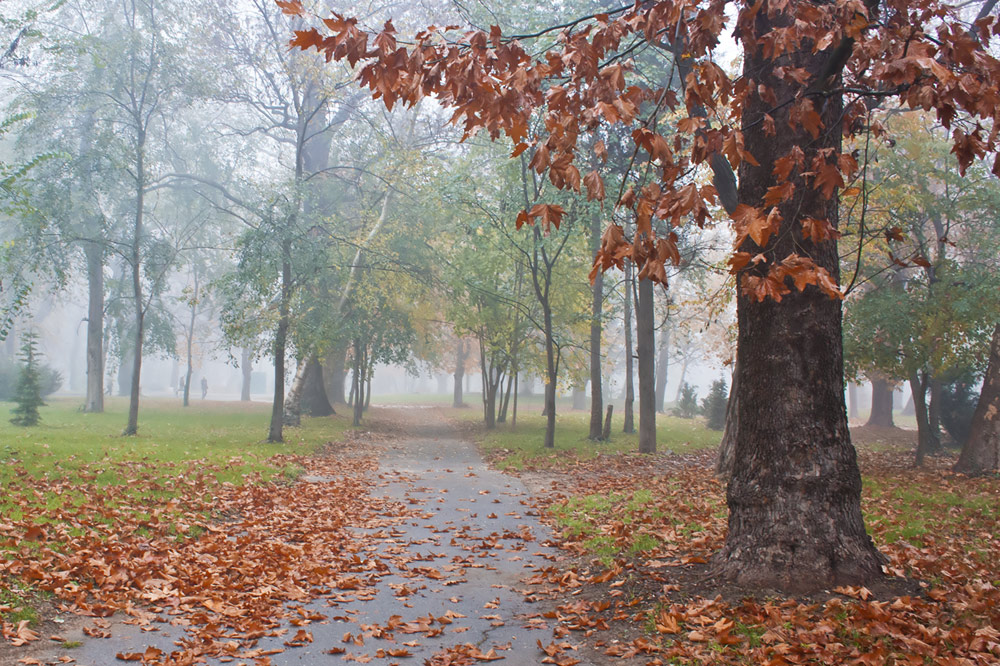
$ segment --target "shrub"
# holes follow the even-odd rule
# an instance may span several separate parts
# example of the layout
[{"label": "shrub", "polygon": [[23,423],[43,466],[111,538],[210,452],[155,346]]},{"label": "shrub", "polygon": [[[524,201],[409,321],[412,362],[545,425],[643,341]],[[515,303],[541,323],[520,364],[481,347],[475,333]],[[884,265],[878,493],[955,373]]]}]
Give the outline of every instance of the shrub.
[{"label": "shrub", "polygon": [[714,430],[721,430],[725,429],[728,397],[728,392],[725,380],[720,379],[714,382],[708,394],[702,404],[702,412],[706,419],[706,424],[709,429]]},{"label": "shrub", "polygon": [[688,383],[684,383],[681,388],[680,398],[674,410],[674,414],[681,418],[692,418],[699,413],[698,398],[695,388]]}]

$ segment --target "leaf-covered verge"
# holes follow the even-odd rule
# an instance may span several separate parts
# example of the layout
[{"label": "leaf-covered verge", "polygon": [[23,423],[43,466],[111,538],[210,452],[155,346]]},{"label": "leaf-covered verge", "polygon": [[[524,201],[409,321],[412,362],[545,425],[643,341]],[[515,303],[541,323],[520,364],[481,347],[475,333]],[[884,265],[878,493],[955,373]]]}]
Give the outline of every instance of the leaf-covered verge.
[{"label": "leaf-covered verge", "polygon": [[564,626],[591,634],[599,652],[643,664],[996,664],[1000,658],[1000,573],[997,517],[1000,513],[1000,479],[971,479],[950,473],[951,459],[936,459],[924,469],[911,468],[911,447],[892,446],[883,439],[871,447],[863,440],[858,452],[865,483],[863,506],[869,531],[887,560],[885,584],[871,588],[839,588],[808,598],[761,597],[715,583],[710,576],[709,558],[722,546],[726,530],[725,485],[713,476],[714,451],[648,456],[621,452],[539,460],[540,465],[527,465],[522,477],[535,487],[561,547],[577,557],[578,567],[569,573],[552,571],[547,581],[564,593],[558,616]]},{"label": "leaf-covered verge", "polygon": [[[261,530],[284,542],[294,530],[254,521],[291,489],[289,482],[313,466],[308,455],[347,433],[347,421],[342,416],[310,420],[281,446],[258,441],[269,413],[267,406],[210,403],[179,411],[174,401],[147,401],[148,425],[143,435],[127,439],[119,436],[125,403],[113,400],[104,414],[78,413],[75,402],[57,401],[45,411],[45,424],[29,430],[0,423],[0,616],[3,638],[16,647],[41,638],[33,628],[40,618],[35,606],[51,607],[101,618],[125,609],[138,621],[147,616],[133,605],[171,599],[174,610],[196,607],[225,609],[227,595],[240,594],[241,580],[275,579],[275,589],[269,599],[242,599],[237,607],[260,603],[268,611],[301,593],[302,577],[288,576],[282,563],[284,548],[260,541],[261,553],[240,553],[234,540],[228,552],[218,549],[230,522],[240,523],[243,533]],[[372,462],[360,459],[350,462],[358,485]],[[349,513],[355,508],[345,501],[337,509]],[[363,495],[356,486],[345,490],[353,497]],[[105,630],[91,626],[92,636]]]}]

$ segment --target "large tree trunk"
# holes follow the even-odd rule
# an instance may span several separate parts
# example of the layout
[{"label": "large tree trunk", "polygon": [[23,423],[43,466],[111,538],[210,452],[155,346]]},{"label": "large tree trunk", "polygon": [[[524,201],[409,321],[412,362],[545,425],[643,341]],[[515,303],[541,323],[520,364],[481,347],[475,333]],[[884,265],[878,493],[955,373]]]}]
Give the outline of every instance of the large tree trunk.
[{"label": "large tree trunk", "polygon": [[954,467],[954,471],[971,475],[979,475],[1000,471],[1000,322],[994,329],[990,350],[990,355],[981,393],[972,421],[969,437],[961,452],[959,459]]},{"label": "large tree trunk", "polygon": [[656,366],[655,403],[657,411],[661,413],[665,413],[665,391],[668,380],[669,354],[669,327],[665,324],[660,333]]},{"label": "large tree trunk", "polygon": [[325,388],[322,367],[316,354],[312,354],[306,361],[305,376],[300,401],[301,412],[313,417],[321,417],[335,414],[335,410],[328,399]]},{"label": "large tree trunk", "polygon": [[[591,395],[589,439],[596,441],[602,439],[603,427],[603,397],[601,367],[602,318],[603,306],[603,272],[598,271],[593,281],[592,290],[589,353],[589,364],[591,391]],[[591,250],[595,255],[600,245],[601,227],[600,216],[594,215],[591,220],[590,235]]]},{"label": "large tree trunk", "polygon": [[656,451],[655,351],[654,328],[655,330],[653,283],[648,279],[638,279],[638,296],[636,308],[637,348],[638,360],[639,396],[639,453],[652,453]]},{"label": "large tree trunk", "polygon": [[734,364],[732,379],[732,383],[727,403],[726,421],[716,466],[716,475],[720,478],[728,481],[732,476],[736,437],[738,430],[739,419],[738,414],[738,404],[740,375],[738,359]]},{"label": "large tree trunk", "polygon": [[250,348],[242,348],[240,365],[241,375],[241,401],[251,401],[252,366],[252,354]]},{"label": "large tree trunk", "polygon": [[[739,371],[738,416],[733,473],[727,490],[729,517],[726,544],[716,560],[717,573],[738,585],[795,593],[865,583],[881,576],[881,558],[866,530],[861,510],[861,478],[849,433],[844,395],[840,303],[811,286],[800,292],[794,288],[779,301],[769,298],[759,302],[744,292],[749,275],[759,276],[793,252],[810,257],[835,278],[839,278],[836,240],[815,242],[802,236],[803,218],[827,219],[835,228],[838,220],[837,195],[827,198],[799,173],[791,175],[796,188],[794,198],[779,205],[780,227],[762,250],[749,237],[739,248],[754,254],[764,251],[767,261],[746,267],[737,277],[738,347]],[[750,18],[757,41],[745,40],[744,72],[753,81],[742,114],[745,148],[760,164],[740,163],[739,199],[742,204],[761,206],[768,189],[776,185],[775,162],[795,148],[801,149],[809,166],[823,149],[840,150],[842,98],[834,93],[817,99],[824,129],[815,138],[798,123],[788,124],[791,105],[777,106],[759,96],[762,89],[777,100],[798,99],[801,88],[775,75],[776,62],[765,55],[762,37],[791,23],[786,13],[770,14],[767,6]],[[782,66],[801,69],[814,79],[822,77],[832,48],[813,53],[808,41],[799,50],[781,56]],[[777,132],[769,135],[763,115],[770,114]],[[818,83],[835,89],[841,84],[836,76]],[[789,12],[800,3],[790,2]]]},{"label": "large tree trunk", "polygon": [[86,355],[87,369],[87,389],[84,412],[104,412],[104,350],[103,346],[104,296],[104,272],[103,248],[98,242],[86,242],[84,248],[87,264],[88,294],[87,351]]},{"label": "large tree trunk", "polygon": [[872,387],[871,411],[866,426],[894,427],[893,416],[893,384],[883,377],[875,375],[870,378]]},{"label": "large tree trunk", "polygon": [[623,433],[635,433],[633,410],[634,397],[633,368],[632,323],[632,266],[631,262],[626,262],[624,288],[625,293],[624,310],[624,324],[626,367],[623,425]]},{"label": "large tree trunk", "polygon": [[465,365],[468,353],[467,347],[464,338],[459,338],[456,353],[456,362],[454,374],[453,401],[453,407],[460,408],[466,406],[463,397],[463,387],[462,383],[465,375]]}]

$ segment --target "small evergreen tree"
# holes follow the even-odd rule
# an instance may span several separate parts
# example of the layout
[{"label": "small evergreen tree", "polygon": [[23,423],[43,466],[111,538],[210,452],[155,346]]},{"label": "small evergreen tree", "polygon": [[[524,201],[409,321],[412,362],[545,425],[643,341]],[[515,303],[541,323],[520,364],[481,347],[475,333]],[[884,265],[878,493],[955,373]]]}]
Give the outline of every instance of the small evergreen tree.
[{"label": "small evergreen tree", "polygon": [[702,412],[706,419],[706,424],[709,429],[716,430],[722,430],[725,428],[728,396],[728,390],[725,381],[721,379],[714,382],[708,394],[702,404]]},{"label": "small evergreen tree", "polygon": [[680,398],[674,410],[675,415],[684,418],[692,418],[697,415],[699,411],[697,395],[695,388],[688,383],[684,383],[681,388]]},{"label": "small evergreen tree", "polygon": [[38,408],[44,405],[42,398],[37,346],[37,335],[33,332],[26,335],[20,351],[20,356],[23,366],[14,391],[13,400],[17,405],[13,410],[14,418],[10,419],[11,424],[22,426],[32,426],[37,425],[40,419]]}]

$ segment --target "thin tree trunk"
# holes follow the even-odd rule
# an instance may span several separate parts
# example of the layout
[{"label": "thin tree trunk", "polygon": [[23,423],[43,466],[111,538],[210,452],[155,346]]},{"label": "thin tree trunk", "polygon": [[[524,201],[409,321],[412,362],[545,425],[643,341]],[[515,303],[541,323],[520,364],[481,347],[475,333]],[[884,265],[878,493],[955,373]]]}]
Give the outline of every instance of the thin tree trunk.
[{"label": "thin tree trunk", "polygon": [[639,279],[636,313],[639,395],[639,453],[654,453],[656,449],[655,350],[654,330],[655,326],[653,284],[650,279]]},{"label": "thin tree trunk", "polygon": [[465,407],[463,396],[463,387],[462,383],[465,375],[465,365],[468,354],[468,352],[464,338],[459,338],[456,353],[456,362],[454,374],[453,407],[458,408]]},{"label": "thin tree trunk", "polygon": [[894,427],[892,410],[893,406],[893,385],[885,378],[874,374],[870,379],[872,387],[871,413],[865,426]]},{"label": "thin tree trunk", "polygon": [[675,405],[679,404],[682,391],[685,384],[686,374],[689,364],[689,356],[685,355],[682,361],[681,370],[674,400]]},{"label": "thin tree trunk", "polygon": [[518,391],[519,373],[515,365],[514,374],[513,403],[511,421],[510,426],[512,430],[516,427],[517,414],[518,398],[519,394]]},{"label": "thin tree trunk", "polygon": [[[592,289],[589,354],[591,394],[589,439],[596,441],[602,439],[603,431],[603,398],[601,364],[601,358],[603,299],[603,272],[598,271],[594,278]],[[591,251],[595,256],[600,244],[601,224],[599,216],[595,215],[591,218],[590,237]]]},{"label": "thin tree trunk", "polygon": [[981,475],[1000,471],[1000,323],[997,323],[993,333],[987,370],[983,380],[983,385],[977,406],[973,416],[969,436],[954,467],[955,472],[973,475]]},{"label": "thin tree trunk", "polygon": [[104,274],[103,247],[97,242],[90,241],[83,245],[87,262],[88,294],[87,355],[87,391],[84,412],[98,413],[104,411],[104,349],[103,344],[104,330]]},{"label": "thin tree trunk", "polygon": [[[738,356],[739,367],[738,422],[732,475],[727,490],[729,517],[725,546],[716,560],[716,574],[738,585],[794,593],[865,583],[881,577],[882,559],[866,532],[861,507],[861,478],[848,427],[843,380],[841,303],[811,286],[800,292],[794,288],[779,301],[769,298],[759,301],[745,291],[750,276],[762,278],[772,265],[793,254],[809,257],[838,281],[839,257],[835,240],[814,241],[803,236],[802,221],[808,217],[827,220],[835,229],[839,218],[837,193],[827,198],[802,173],[791,174],[796,196],[777,205],[779,228],[763,249],[748,237],[739,250],[765,254],[767,261],[746,267],[737,274]],[[739,167],[739,202],[753,207],[762,206],[768,190],[776,185],[775,162],[796,150],[803,151],[805,165],[824,159],[822,151],[840,151],[843,96],[833,93],[815,103],[822,125],[820,136],[814,136],[799,122],[790,122],[791,105],[776,108],[772,100],[799,99],[802,86],[777,73],[775,63],[765,52],[766,36],[793,23],[786,11],[763,9],[748,20],[743,70],[753,81],[742,109],[745,148],[757,161],[742,160]],[[839,73],[825,77],[831,49],[814,50],[808,41],[780,56],[783,67],[796,68],[835,91],[840,86]],[[769,113],[778,132],[769,132],[761,119]],[[801,6],[793,1],[788,12]]]},{"label": "thin tree trunk", "polygon": [[279,318],[274,340],[273,354],[274,358],[274,391],[268,441],[274,443],[283,442],[283,420],[285,365],[287,338],[290,322],[290,304],[292,284],[291,268],[291,239],[285,238],[282,243],[282,270],[281,293],[279,305]]},{"label": "thin tree trunk", "polygon": [[633,271],[631,262],[625,261],[625,282],[624,323],[626,368],[624,414],[623,433],[635,433],[633,411],[634,396],[633,369],[632,318],[632,275]]},{"label": "thin tree trunk", "polygon": [[500,407],[498,411],[497,422],[500,423],[506,423],[507,415],[511,397],[511,393],[514,381],[515,372],[507,372],[507,383],[506,388],[502,391]]},{"label": "thin tree trunk", "polygon": [[135,310],[135,327],[133,345],[133,362],[132,366],[128,420],[123,435],[133,436],[138,434],[138,419],[144,327],[145,307],[141,279],[141,246],[144,228],[145,162],[144,158],[145,132],[140,129],[137,141],[136,172],[136,196],[131,254],[131,267],[133,294]]},{"label": "thin tree trunk", "polygon": [[249,348],[242,348],[240,367],[241,371],[241,401],[251,401],[252,366],[252,354]]},{"label": "thin tree trunk", "polygon": [[928,406],[926,400],[926,395],[929,379],[926,374],[914,372],[910,374],[909,381],[913,398],[918,429],[918,442],[915,454],[915,465],[921,466],[926,455],[936,452],[940,449],[940,443],[935,432],[931,429]]},{"label": "thin tree trunk", "polygon": [[188,327],[186,333],[186,363],[185,386],[183,394],[183,406],[188,408],[189,404],[190,387],[193,370],[193,340],[197,311],[199,288],[199,277],[196,269],[193,273],[194,288],[190,304],[190,314]]},{"label": "thin tree trunk", "polygon": [[556,421],[556,391],[558,375],[551,306],[547,298],[542,299],[544,331],[545,335],[546,369],[546,381],[544,397],[544,413],[546,417],[546,427],[544,439],[544,448],[554,448],[554,440]]},{"label": "thin tree trunk", "polygon": [[353,396],[353,426],[357,427],[361,425],[364,406],[364,398],[363,394],[364,386],[364,380],[362,375],[364,363],[360,340],[355,339],[354,344],[354,359],[353,382],[352,392]]},{"label": "thin tree trunk", "polygon": [[660,333],[656,366],[655,404],[658,412],[665,413],[665,391],[668,379],[669,353],[669,327],[665,324]]}]

